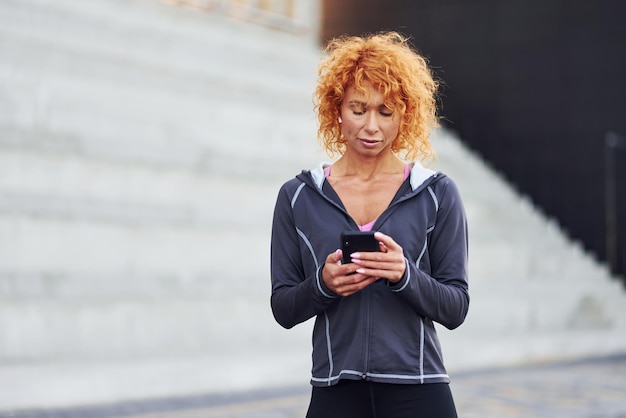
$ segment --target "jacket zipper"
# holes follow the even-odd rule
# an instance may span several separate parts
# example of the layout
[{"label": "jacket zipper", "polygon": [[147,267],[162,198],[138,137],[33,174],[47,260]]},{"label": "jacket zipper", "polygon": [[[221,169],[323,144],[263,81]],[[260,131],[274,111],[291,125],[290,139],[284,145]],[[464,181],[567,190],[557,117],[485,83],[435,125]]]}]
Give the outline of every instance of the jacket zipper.
[{"label": "jacket zipper", "polygon": [[371,293],[370,289],[363,289],[365,292],[363,300],[364,310],[365,315],[364,350],[364,356],[363,373],[361,377],[362,380],[366,380],[368,376],[369,370],[370,345],[371,327],[371,314],[370,305]]}]

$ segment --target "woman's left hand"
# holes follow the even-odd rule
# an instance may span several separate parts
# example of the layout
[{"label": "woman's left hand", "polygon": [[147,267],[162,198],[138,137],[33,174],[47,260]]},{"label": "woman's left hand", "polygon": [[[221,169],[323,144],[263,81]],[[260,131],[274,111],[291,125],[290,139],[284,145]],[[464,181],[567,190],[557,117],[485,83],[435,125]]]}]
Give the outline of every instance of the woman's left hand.
[{"label": "woman's left hand", "polygon": [[361,252],[352,254],[352,262],[359,265],[357,272],[365,275],[383,278],[388,280],[392,283],[396,283],[400,281],[404,274],[406,269],[406,265],[402,247],[398,244],[390,237],[380,232],[376,232],[375,237],[379,242],[380,252]]}]

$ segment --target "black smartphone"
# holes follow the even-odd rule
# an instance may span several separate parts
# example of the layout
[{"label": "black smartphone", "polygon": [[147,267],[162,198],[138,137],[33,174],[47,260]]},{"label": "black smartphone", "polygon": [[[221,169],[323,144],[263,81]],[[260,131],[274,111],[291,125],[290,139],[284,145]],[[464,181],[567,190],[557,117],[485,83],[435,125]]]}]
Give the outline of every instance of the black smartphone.
[{"label": "black smartphone", "polygon": [[380,251],[379,242],[375,239],[373,231],[361,232],[363,231],[346,231],[341,234],[342,264],[346,264],[351,262],[350,254],[357,252],[367,252]]}]

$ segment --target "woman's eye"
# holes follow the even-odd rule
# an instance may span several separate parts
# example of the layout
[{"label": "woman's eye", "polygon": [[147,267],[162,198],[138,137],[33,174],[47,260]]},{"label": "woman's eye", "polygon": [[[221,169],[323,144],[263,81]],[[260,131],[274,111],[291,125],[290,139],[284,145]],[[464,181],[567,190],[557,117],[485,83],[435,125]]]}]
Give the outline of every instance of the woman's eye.
[{"label": "woman's eye", "polygon": [[367,109],[365,105],[365,104],[358,102],[351,102],[350,105],[350,109],[353,113],[355,115],[364,115]]},{"label": "woman's eye", "polygon": [[393,116],[393,112],[380,112],[380,114],[386,117],[390,117]]}]

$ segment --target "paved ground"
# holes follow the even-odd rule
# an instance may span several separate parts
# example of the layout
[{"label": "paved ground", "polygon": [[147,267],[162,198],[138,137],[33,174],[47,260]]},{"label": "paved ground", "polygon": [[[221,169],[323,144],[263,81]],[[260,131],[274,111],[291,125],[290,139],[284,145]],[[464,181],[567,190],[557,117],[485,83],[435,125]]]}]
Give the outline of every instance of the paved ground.
[{"label": "paved ground", "polygon": [[[626,418],[626,354],[618,356],[589,359],[574,362],[545,364],[511,368],[477,371],[453,375],[452,387],[460,418],[496,418],[521,417],[572,418]],[[308,400],[309,388],[304,385],[297,388],[279,389],[224,395],[210,395],[134,402],[78,408],[41,411],[11,411],[0,412],[0,418],[122,418],[298,418],[304,416]]]}]

